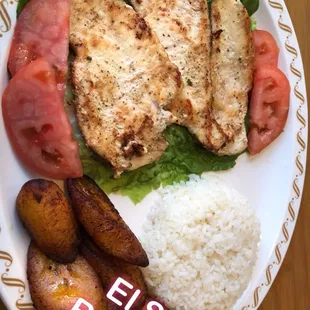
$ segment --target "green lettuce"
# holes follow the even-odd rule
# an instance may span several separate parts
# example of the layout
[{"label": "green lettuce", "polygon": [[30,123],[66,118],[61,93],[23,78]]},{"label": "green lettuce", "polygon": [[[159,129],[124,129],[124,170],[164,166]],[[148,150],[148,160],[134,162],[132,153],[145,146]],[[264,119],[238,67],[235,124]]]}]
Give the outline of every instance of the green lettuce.
[{"label": "green lettuce", "polygon": [[247,10],[249,15],[252,16],[259,8],[259,0],[241,0],[241,1]]},{"label": "green lettuce", "polygon": [[17,10],[17,18],[25,6],[29,1],[30,0],[20,0],[18,1]]},{"label": "green lettuce", "polygon": [[257,23],[255,18],[251,17],[251,31],[253,32],[257,27]]},{"label": "green lettuce", "polygon": [[211,171],[227,170],[235,166],[236,162],[237,156],[218,156],[204,149],[186,129],[180,126],[174,125],[170,125],[166,130],[164,134],[169,146],[158,161],[140,168],[133,171],[123,173],[119,178],[113,178],[113,173],[111,167],[99,160],[85,145],[83,141],[79,138],[81,157],[84,173],[94,179],[106,193],[117,193],[129,197],[134,203],[138,203],[149,193],[153,190],[158,188],[162,185],[164,187],[171,184],[189,180],[189,174],[195,174],[200,175],[204,172]]}]

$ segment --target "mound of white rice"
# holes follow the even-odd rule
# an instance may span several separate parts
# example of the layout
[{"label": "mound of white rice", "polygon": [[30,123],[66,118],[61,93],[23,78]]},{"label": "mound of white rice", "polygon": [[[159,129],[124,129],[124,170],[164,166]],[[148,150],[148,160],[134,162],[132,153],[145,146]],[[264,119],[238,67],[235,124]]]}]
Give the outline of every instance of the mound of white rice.
[{"label": "mound of white rice", "polygon": [[148,286],[153,293],[162,299],[170,309],[216,310],[223,309],[231,309],[248,285],[256,261],[260,234],[260,226],[254,212],[250,207],[246,199],[235,190],[229,187],[215,176],[208,175],[203,177],[191,176],[190,181],[176,185],[160,190],[161,198],[151,209],[141,237],[144,248],[148,254],[150,265],[143,270]]}]

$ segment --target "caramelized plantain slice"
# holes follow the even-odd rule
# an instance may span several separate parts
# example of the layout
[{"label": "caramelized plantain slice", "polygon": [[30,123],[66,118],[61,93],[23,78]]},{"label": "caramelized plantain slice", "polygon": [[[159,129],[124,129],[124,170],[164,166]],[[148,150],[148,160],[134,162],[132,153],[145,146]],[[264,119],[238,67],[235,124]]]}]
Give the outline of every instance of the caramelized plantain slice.
[{"label": "caramelized plantain slice", "polygon": [[[139,289],[141,292],[138,298],[134,304],[134,309],[140,310],[143,306],[145,302],[147,294],[147,287],[144,280],[142,273],[139,267],[127,263],[115,257],[105,253],[98,248],[92,241],[86,239],[81,242],[80,250],[81,254],[85,257],[88,262],[98,274],[101,280],[103,286],[106,291],[107,292],[119,276],[128,282],[133,285],[134,289],[130,290],[133,294],[136,289]],[[114,303],[109,303],[109,309],[119,309],[119,307]],[[132,294],[128,294],[127,298],[122,297],[121,299],[124,300],[124,304],[126,304],[130,298]]]},{"label": "caramelized plantain slice", "polygon": [[22,187],[17,198],[16,205],[18,213],[23,224],[42,252],[50,258],[60,262],[71,262],[75,259],[78,249],[79,244],[78,229],[77,223],[72,209],[66,197],[60,188],[52,181],[41,179],[36,179],[26,182]]},{"label": "caramelized plantain slice", "polygon": [[117,257],[131,264],[146,267],[149,263],[147,255],[139,241],[124,221],[108,197],[91,178],[84,176],[80,178],[70,179],[66,181],[67,190],[73,206],[73,209],[77,218],[90,236],[100,249],[109,254]]},{"label": "caramelized plantain slice", "polygon": [[93,269],[81,255],[77,255],[76,259],[73,263],[65,264],[58,263],[47,258],[39,249],[33,241],[29,247],[27,261],[27,275],[29,283],[32,300],[36,309],[39,310],[71,310],[80,297],[90,304],[97,310],[108,310],[107,300],[104,294],[99,278]]}]

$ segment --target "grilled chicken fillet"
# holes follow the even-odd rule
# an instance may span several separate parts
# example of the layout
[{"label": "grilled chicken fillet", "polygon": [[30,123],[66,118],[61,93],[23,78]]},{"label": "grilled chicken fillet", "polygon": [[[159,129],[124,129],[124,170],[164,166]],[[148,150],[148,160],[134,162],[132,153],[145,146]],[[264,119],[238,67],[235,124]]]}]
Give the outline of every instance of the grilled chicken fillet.
[{"label": "grilled chicken fillet", "polygon": [[206,0],[158,0],[154,1],[146,0],[132,0],[133,5],[137,12],[142,15],[152,28],[157,34],[160,41],[168,54],[170,59],[180,70],[184,86],[180,95],[174,102],[170,110],[178,118],[178,122],[187,127],[198,139],[204,146],[216,152],[227,140],[220,127],[212,117],[211,108],[211,90],[210,63],[210,48],[211,32]]},{"label": "grilled chicken fillet", "polygon": [[247,146],[247,140],[244,122],[248,107],[248,94],[252,87],[253,81],[253,73],[254,51],[252,37],[250,27],[250,18],[243,4],[238,0],[212,0],[212,36],[211,74],[213,101],[213,115],[227,137],[229,141],[218,153],[222,155],[228,155],[237,154],[243,151]]},{"label": "grilled chicken fillet", "polygon": [[176,66],[172,64],[157,37],[142,18],[129,6],[122,1],[108,0],[72,0],[72,4],[70,21],[71,25],[70,43],[76,54],[72,68],[72,79],[74,87],[76,110],[80,128],[88,146],[99,155],[111,163],[117,175],[123,171],[134,169],[159,159],[168,144],[161,135],[166,127],[174,121],[174,116],[166,109],[178,93],[181,87],[180,74]]}]

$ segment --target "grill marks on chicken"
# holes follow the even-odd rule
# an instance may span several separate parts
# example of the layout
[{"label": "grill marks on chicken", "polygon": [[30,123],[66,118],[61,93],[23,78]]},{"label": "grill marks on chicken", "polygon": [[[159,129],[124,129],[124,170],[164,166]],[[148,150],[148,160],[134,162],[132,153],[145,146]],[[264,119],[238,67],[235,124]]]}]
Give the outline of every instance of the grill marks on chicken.
[{"label": "grill marks on chicken", "polygon": [[213,101],[212,105],[214,118],[220,126],[227,137],[228,142],[218,153],[222,155],[228,155],[237,154],[243,151],[247,146],[247,139],[244,121],[248,107],[248,94],[252,87],[253,80],[254,51],[250,23],[250,18],[243,4],[238,0],[213,0],[211,12],[212,20],[212,30],[213,34],[211,60],[211,74]]},{"label": "grill marks on chicken", "polygon": [[99,155],[111,163],[117,175],[126,170],[131,170],[158,160],[168,145],[161,134],[168,125],[176,122],[188,128],[205,147],[220,155],[231,155],[241,153],[247,146],[247,139],[244,121],[248,104],[248,93],[252,87],[254,53],[250,28],[250,18],[240,0],[213,0],[211,12],[211,28],[207,6],[204,0],[158,0],[154,3],[146,0],[132,0],[134,7],[139,14],[123,2],[108,0],[72,0],[70,42],[77,56],[73,64],[72,77],[76,99],[77,116],[82,133],[89,147]]},{"label": "grill marks on chicken", "polygon": [[72,0],[72,4],[70,21],[71,25],[70,43],[76,54],[72,68],[72,79],[74,87],[76,110],[80,128],[88,146],[96,153],[111,163],[117,175],[126,170],[131,170],[152,162],[158,160],[168,145],[162,134],[166,127],[176,120],[167,109],[181,89],[181,82],[179,70],[172,64],[157,37],[144,20],[132,8],[121,1],[107,0]]},{"label": "grill marks on chicken", "polygon": [[247,146],[247,138],[244,123],[248,102],[248,93],[252,86],[253,72],[253,49],[250,28],[250,19],[246,10],[240,0],[213,0],[212,5],[212,28],[210,24],[206,2],[201,0],[184,1],[180,0],[158,0],[151,2],[147,0],[133,0],[134,7],[146,20],[155,31],[173,63],[180,69],[184,86],[182,91],[171,107],[172,113],[177,116],[178,122],[187,127],[205,147],[221,155],[230,155],[242,152]]},{"label": "grill marks on chicken", "polygon": [[160,41],[168,54],[170,59],[179,69],[181,73],[183,84],[183,88],[180,94],[176,99],[170,109],[177,118],[179,123],[187,127],[198,139],[204,146],[216,152],[226,141],[226,137],[212,116],[211,106],[212,102],[211,97],[212,92],[210,71],[210,57],[211,31],[206,0],[193,0],[189,1],[179,0],[158,0],[154,1],[144,0],[132,0],[133,4],[138,13],[142,15],[156,33]]}]

